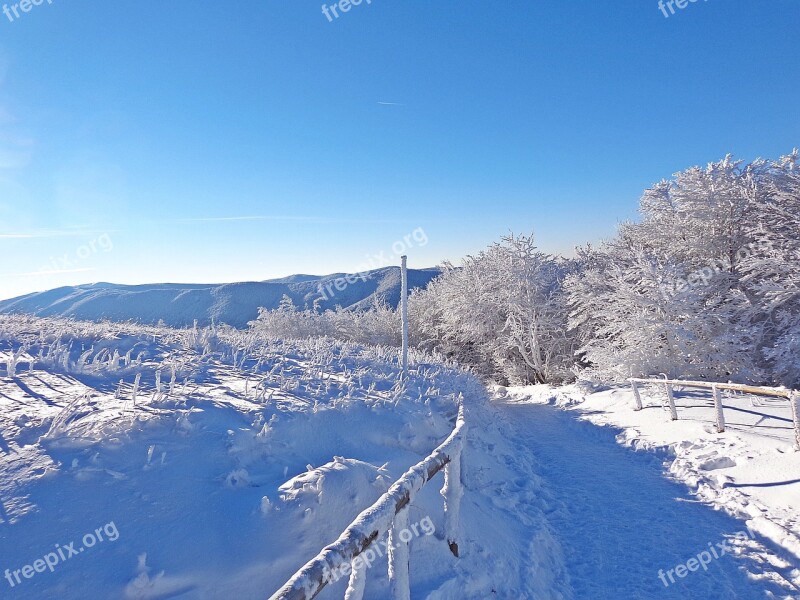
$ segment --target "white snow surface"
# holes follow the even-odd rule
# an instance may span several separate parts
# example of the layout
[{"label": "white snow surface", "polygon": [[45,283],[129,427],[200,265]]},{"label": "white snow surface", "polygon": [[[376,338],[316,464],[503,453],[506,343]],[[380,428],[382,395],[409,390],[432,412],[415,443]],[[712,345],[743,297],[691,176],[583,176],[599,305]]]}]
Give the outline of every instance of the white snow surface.
[{"label": "white snow surface", "polygon": [[[0,598],[171,598],[188,599],[267,598],[332,541],[410,467],[424,458],[451,433],[462,395],[469,427],[462,461],[461,558],[454,558],[445,544],[441,474],[426,485],[409,508],[408,524],[433,523],[433,535],[420,531],[411,541],[411,597],[433,599],[714,599],[799,598],[798,494],[800,455],[792,450],[788,406],[741,396],[725,397],[728,433],[714,434],[711,399],[696,393],[678,393],[680,422],[670,423],[657,389],[644,391],[645,410],[634,413],[632,392],[624,387],[593,391],[584,386],[499,388],[490,395],[476,379],[435,357],[411,352],[411,378],[400,383],[398,350],[336,343],[328,340],[272,341],[236,330],[199,330],[0,316]],[[658,576],[723,541],[734,549],[707,567],[665,587]],[[379,600],[389,597],[385,556],[368,569],[365,598]],[[76,553],[37,573],[37,561],[74,543]],[[322,600],[344,597],[346,576],[320,593]],[[749,524],[753,539],[734,539]],[[91,546],[85,535],[106,538]]]},{"label": "white snow surface", "polygon": [[[436,529],[432,536],[421,533],[411,541],[412,597],[440,599],[546,597],[565,581],[557,543],[550,538],[531,458],[508,443],[503,421],[495,422],[485,389],[475,378],[432,357],[411,353],[411,377],[401,385],[397,350],[338,344],[327,340],[288,342],[259,340],[245,332],[173,329],[132,325],[0,316],[0,577],[9,569],[11,579],[0,579],[1,598],[266,598],[340,533],[410,467],[425,457],[452,432],[461,394],[476,425],[468,440],[464,458],[461,559],[452,556],[444,540],[442,475],[432,479],[409,508],[409,525],[429,519]],[[366,598],[384,598],[388,593],[386,558],[377,561],[367,574]],[[41,573],[23,568],[72,543],[83,550]],[[105,527],[119,533],[89,547],[83,537]],[[346,577],[325,589],[319,598],[342,598],[346,584]],[[19,356],[11,377],[8,366],[12,354]]]},{"label": "white snow surface", "polygon": [[[546,410],[550,421],[554,407],[576,428],[581,421],[592,428],[600,427],[595,434],[584,428],[579,437],[593,436],[596,441],[583,460],[588,463],[586,477],[603,477],[607,470],[598,466],[604,455],[596,437],[647,456],[657,456],[668,477],[689,487],[693,498],[737,520],[723,524],[729,538],[738,531],[750,530],[748,544],[738,544],[739,568],[763,587],[755,597],[800,597],[800,498],[800,452],[795,451],[791,410],[788,402],[732,392],[722,396],[727,429],[725,433],[716,433],[714,404],[709,391],[677,387],[676,398],[679,420],[671,422],[664,385],[648,386],[642,390],[644,410],[636,412],[633,391],[628,387],[595,388],[585,383],[556,388],[548,386],[500,387],[495,390],[496,401],[514,412],[514,419],[521,422],[519,410]],[[638,496],[652,505],[651,519],[663,518],[670,506],[658,511],[659,501],[655,496],[648,497],[647,481],[635,481],[635,472],[629,467],[630,489],[624,494]],[[721,587],[709,597],[687,587],[685,597],[750,598],[742,589],[733,584],[727,592]],[[685,538],[698,527],[706,528],[707,522],[691,523],[684,519],[671,534]],[[685,560],[705,549],[705,543],[695,543],[696,551],[687,545]],[[690,574],[683,583],[689,586],[697,574]],[[634,507],[624,519],[630,527]],[[670,569],[676,564],[659,564],[657,568]],[[578,438],[572,434],[569,445],[574,446]],[[542,413],[528,416],[542,421]],[[710,536],[706,541],[715,543],[720,540]],[[663,596],[668,590],[662,588],[656,596]],[[668,545],[674,541],[663,538],[661,543]],[[538,452],[538,460],[544,460],[543,452]],[[544,436],[538,435],[540,445]]]}]

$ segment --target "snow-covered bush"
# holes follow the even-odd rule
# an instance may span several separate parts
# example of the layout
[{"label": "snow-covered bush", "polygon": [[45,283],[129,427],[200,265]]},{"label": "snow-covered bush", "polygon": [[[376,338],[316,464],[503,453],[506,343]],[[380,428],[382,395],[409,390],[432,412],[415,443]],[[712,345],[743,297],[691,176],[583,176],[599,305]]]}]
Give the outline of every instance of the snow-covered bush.
[{"label": "snow-covered bush", "polygon": [[[537,251],[532,236],[515,236],[511,235],[476,256],[467,258],[459,269],[447,265],[444,274],[411,296],[409,309],[411,345],[426,351],[438,352],[472,368],[486,378],[507,382],[523,383],[557,382],[572,378],[575,362],[576,338],[567,328],[568,308],[562,282],[574,263]],[[261,309],[257,320],[251,322],[251,332],[264,337],[276,339],[300,339],[324,337],[370,345],[399,346],[401,342],[399,312],[379,303],[363,311],[298,309],[287,296],[276,310]]]},{"label": "snow-covered bush", "polygon": [[383,304],[377,303],[367,310],[358,311],[339,308],[335,310],[318,311],[313,309],[297,309],[288,296],[284,296],[278,309],[272,310],[261,308],[257,319],[250,323],[252,331],[268,338],[281,339],[305,339],[315,337],[331,337],[335,339],[363,344],[399,346],[401,342],[400,327],[400,318],[398,312]]}]

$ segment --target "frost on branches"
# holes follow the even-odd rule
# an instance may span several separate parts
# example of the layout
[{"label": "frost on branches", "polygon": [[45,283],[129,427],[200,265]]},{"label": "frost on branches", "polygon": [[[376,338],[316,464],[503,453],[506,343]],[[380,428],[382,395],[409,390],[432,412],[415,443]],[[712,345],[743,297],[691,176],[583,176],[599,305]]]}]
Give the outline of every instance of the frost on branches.
[{"label": "frost on branches", "polygon": [[458,269],[452,268],[422,291],[417,291],[412,297],[411,321],[418,329],[418,336],[422,341],[474,368],[483,375],[502,382],[523,383],[557,382],[572,378],[576,346],[574,340],[567,330],[567,305],[562,283],[572,266],[570,261],[537,251],[532,236],[511,236],[504,238],[476,256],[469,256]]}]

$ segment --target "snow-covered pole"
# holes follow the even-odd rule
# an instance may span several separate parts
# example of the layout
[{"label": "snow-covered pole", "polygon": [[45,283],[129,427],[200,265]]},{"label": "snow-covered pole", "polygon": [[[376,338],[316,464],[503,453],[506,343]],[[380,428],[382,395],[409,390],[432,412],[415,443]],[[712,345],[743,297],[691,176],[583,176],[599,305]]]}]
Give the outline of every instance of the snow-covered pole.
[{"label": "snow-covered pole", "polygon": [[800,452],[800,392],[792,392],[790,395],[790,402],[792,409],[795,433],[795,449]]},{"label": "snow-covered pole", "polygon": [[407,256],[404,254],[401,258],[401,308],[402,330],[402,369],[403,377],[407,377],[408,373],[408,345],[409,341],[408,314],[408,289],[407,266]]},{"label": "snow-covered pole", "polygon": [[631,378],[631,384],[635,399],[636,405],[635,411],[641,411],[643,408],[642,402],[638,387],[637,381]]},{"label": "snow-covered pole", "polygon": [[408,539],[403,536],[408,533],[408,508],[406,507],[397,513],[392,527],[389,531],[388,544],[388,571],[392,600],[410,600],[409,553]]},{"label": "snow-covered pole", "polygon": [[671,420],[675,421],[678,420],[678,416],[676,408],[673,390],[671,383],[666,383],[666,390],[668,402],[670,410]]},{"label": "snow-covered pole", "polygon": [[345,592],[344,600],[363,600],[366,582],[366,578],[368,563],[357,556],[351,563],[351,572],[347,588]]},{"label": "snow-covered pole", "polygon": [[461,458],[464,441],[462,429],[462,437],[457,447],[454,451],[450,462],[445,466],[444,473],[445,482],[441,492],[444,499],[445,525],[445,537],[451,551],[455,557],[459,557],[459,548],[458,544],[460,523],[460,505],[463,494],[463,488],[461,480]]},{"label": "snow-covered pole", "polygon": [[716,412],[717,428],[717,432],[721,433],[725,432],[725,422],[722,403],[720,391],[717,385],[713,383],[712,388],[713,398]]}]

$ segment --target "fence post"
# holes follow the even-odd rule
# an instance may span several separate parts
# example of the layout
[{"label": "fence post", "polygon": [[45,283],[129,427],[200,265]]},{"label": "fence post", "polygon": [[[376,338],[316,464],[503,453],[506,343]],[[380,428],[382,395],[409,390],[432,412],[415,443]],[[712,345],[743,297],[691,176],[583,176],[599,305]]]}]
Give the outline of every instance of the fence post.
[{"label": "fence post", "polygon": [[716,384],[712,384],[712,390],[715,408],[716,412],[717,428],[717,432],[721,433],[725,432],[725,422],[722,403],[720,391]]},{"label": "fence post", "polygon": [[795,449],[800,452],[800,393],[796,392],[792,392],[790,395],[790,403],[792,407],[792,411],[795,433]]},{"label": "fence post", "polygon": [[402,332],[402,368],[403,376],[407,378],[408,372],[408,353],[409,337],[408,314],[408,289],[407,266],[407,256],[403,255],[401,258],[401,306]]},{"label": "fence post", "polygon": [[675,421],[678,420],[678,416],[676,408],[675,402],[672,385],[666,382],[666,389],[669,406],[670,408],[671,420]]},{"label": "fence post", "polygon": [[463,494],[463,487],[461,481],[461,456],[464,442],[462,438],[452,455],[449,463],[445,466],[444,473],[445,482],[440,494],[444,497],[445,525],[445,537],[451,551],[455,557],[459,557],[459,551],[460,505]]},{"label": "fence post", "polygon": [[390,583],[391,600],[410,600],[409,558],[408,533],[408,506],[396,514],[392,528],[389,530],[388,545],[388,572]]},{"label": "fence post", "polygon": [[[461,517],[461,499],[464,494],[464,487],[461,481],[461,459],[467,439],[467,427],[466,422],[461,429],[457,443],[450,457],[450,462],[444,466],[444,485],[441,493],[444,500],[444,535],[451,552],[457,559],[460,552],[458,546]],[[462,398],[458,413],[458,420],[464,419],[464,402]]]},{"label": "fence post", "polygon": [[642,402],[639,391],[637,382],[635,380],[631,380],[631,383],[635,399],[636,405],[635,411],[641,411],[643,408]]},{"label": "fence post", "polygon": [[367,562],[359,556],[351,562],[351,572],[347,588],[345,592],[344,600],[363,600],[364,591],[366,582]]}]

